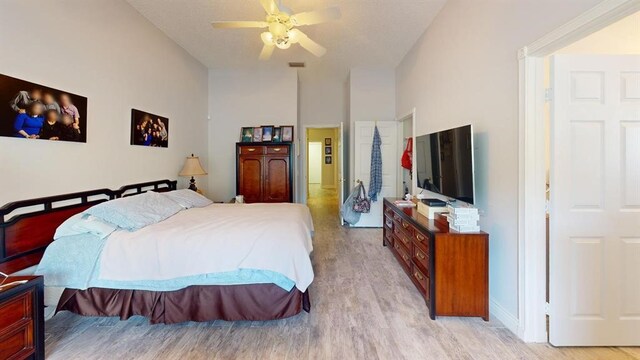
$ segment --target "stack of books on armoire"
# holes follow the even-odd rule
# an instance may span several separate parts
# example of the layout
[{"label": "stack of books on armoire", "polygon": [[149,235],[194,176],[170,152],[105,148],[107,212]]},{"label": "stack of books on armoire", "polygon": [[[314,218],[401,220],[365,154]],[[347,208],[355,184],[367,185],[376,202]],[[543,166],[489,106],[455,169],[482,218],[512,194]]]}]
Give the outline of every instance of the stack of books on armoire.
[{"label": "stack of books on armoire", "polygon": [[462,233],[475,232],[479,232],[480,228],[478,223],[479,219],[478,209],[473,207],[464,207],[448,204],[447,207],[448,212],[447,217],[450,230],[454,230]]}]

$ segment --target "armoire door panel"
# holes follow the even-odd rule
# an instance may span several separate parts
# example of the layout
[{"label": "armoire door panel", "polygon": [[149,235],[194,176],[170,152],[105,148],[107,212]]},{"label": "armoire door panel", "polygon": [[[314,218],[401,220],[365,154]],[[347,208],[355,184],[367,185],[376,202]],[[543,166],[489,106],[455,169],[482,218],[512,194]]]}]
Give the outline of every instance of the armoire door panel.
[{"label": "armoire door panel", "polygon": [[238,178],[239,186],[239,195],[243,195],[246,203],[262,202],[263,193],[262,189],[263,177],[262,165],[263,157],[259,156],[246,156],[242,155],[239,160]]},{"label": "armoire door panel", "polygon": [[273,157],[267,156],[265,159],[265,184],[264,201],[269,202],[290,202],[290,182],[289,157]]}]

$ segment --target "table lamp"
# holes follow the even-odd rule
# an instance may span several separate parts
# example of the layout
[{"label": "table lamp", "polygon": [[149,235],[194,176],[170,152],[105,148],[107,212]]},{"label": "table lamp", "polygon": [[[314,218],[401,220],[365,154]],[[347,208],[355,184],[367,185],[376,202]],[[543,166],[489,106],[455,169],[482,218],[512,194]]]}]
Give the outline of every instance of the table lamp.
[{"label": "table lamp", "polygon": [[196,188],[194,176],[207,175],[207,173],[202,167],[198,157],[191,154],[191,156],[186,158],[185,164],[179,174],[179,176],[191,176],[189,189],[197,192],[197,186]]}]

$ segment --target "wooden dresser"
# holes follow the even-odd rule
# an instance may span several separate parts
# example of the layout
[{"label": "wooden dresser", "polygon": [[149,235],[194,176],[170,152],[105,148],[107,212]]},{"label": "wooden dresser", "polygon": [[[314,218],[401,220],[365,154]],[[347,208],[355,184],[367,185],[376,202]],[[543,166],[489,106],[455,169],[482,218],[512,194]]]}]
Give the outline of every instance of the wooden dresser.
[{"label": "wooden dresser", "polygon": [[236,143],[237,166],[236,179],[236,195],[243,195],[245,203],[252,203],[265,202],[269,203],[280,202],[293,202],[293,145],[289,143]]},{"label": "wooden dresser", "polygon": [[44,312],[43,295],[44,287],[43,278],[39,276],[20,276],[8,278],[4,284],[19,280],[28,280],[26,284],[19,285],[0,291],[0,359],[10,359],[14,360],[29,359],[44,359]]},{"label": "wooden dresser", "polygon": [[395,198],[384,198],[384,218],[383,245],[389,247],[402,267],[424,298],[429,309],[430,317],[435,320],[436,316],[462,316],[481,317],[487,322],[489,318],[488,286],[489,244],[489,236],[485,233],[461,233],[450,231],[445,216],[440,216],[435,220],[430,220],[418,213],[416,208],[401,208],[394,205]]}]

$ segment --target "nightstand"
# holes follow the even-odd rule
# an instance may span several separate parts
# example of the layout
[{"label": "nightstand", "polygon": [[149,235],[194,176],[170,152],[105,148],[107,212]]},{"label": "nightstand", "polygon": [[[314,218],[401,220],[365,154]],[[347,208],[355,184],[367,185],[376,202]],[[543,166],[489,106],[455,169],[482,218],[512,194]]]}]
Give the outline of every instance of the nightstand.
[{"label": "nightstand", "polygon": [[5,280],[4,285],[14,281],[27,280],[26,283],[7,288],[0,291],[0,359],[44,359],[44,306],[43,302],[44,288],[43,276],[11,276]]}]

